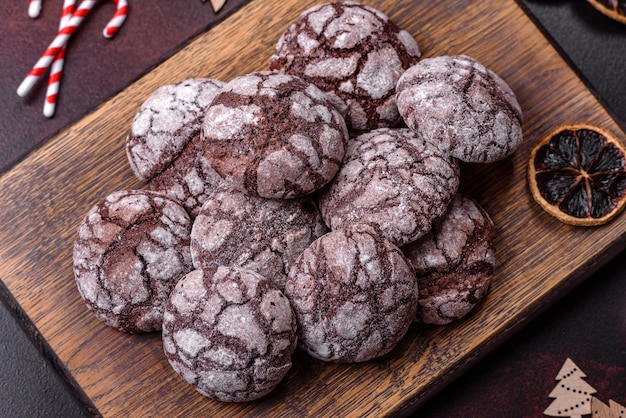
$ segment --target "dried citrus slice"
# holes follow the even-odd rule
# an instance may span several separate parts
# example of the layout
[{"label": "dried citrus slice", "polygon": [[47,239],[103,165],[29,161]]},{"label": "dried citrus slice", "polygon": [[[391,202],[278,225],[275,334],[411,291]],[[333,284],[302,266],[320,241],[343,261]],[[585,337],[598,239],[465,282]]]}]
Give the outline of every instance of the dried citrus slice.
[{"label": "dried citrus slice", "polygon": [[602,13],[609,17],[622,23],[626,23],[626,0],[587,0],[591,5]]},{"label": "dried citrus slice", "polygon": [[542,208],[566,224],[585,226],[599,225],[607,222],[617,215],[626,205],[626,152],[621,141],[610,132],[602,128],[587,124],[571,124],[558,127],[541,140],[532,150],[528,166],[528,180],[533,197]]}]

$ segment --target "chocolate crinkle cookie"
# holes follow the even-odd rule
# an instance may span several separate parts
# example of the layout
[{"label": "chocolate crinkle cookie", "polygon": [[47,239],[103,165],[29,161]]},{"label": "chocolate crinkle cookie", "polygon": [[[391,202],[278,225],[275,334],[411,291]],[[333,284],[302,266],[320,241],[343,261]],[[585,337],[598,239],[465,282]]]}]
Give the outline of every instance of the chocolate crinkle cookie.
[{"label": "chocolate crinkle cookie", "polygon": [[408,261],[399,249],[381,237],[363,232],[336,230],[328,233],[315,241],[304,251],[290,270],[285,287],[285,294],[292,304],[298,325],[298,341],[300,346],[313,357],[330,362],[362,362],[384,355],[393,349],[405,334],[414,318],[417,304],[418,290],[416,279]]},{"label": "chocolate crinkle cookie", "polygon": [[259,274],[243,268],[222,266],[192,271],[179,281],[172,293],[164,315],[162,338],[165,355],[176,372],[200,393],[211,398],[226,402],[242,402],[255,400],[267,394],[277,386],[291,367],[291,357],[296,345],[296,323],[288,300],[280,291],[272,287],[266,279]]},{"label": "chocolate crinkle cookie", "polygon": [[199,131],[171,164],[150,180],[150,189],[164,194],[180,202],[194,220],[197,216],[208,195],[225,182],[212,168],[204,156]]},{"label": "chocolate crinkle cookie", "polygon": [[73,261],[75,280],[80,294],[88,307],[97,317],[108,325],[130,333],[160,331],[165,304],[173,287],[180,278],[192,269],[189,242],[192,223],[185,209],[175,201],[161,194],[144,190],[116,191],[92,207],[79,227],[73,250]]},{"label": "chocolate crinkle cookie", "polygon": [[425,323],[443,325],[465,316],[486,296],[494,273],[495,257],[493,243],[494,225],[488,214],[477,202],[466,196],[456,195],[444,217],[434,224],[432,231],[417,241],[401,248],[410,261],[416,272],[419,290],[418,306],[416,320]]},{"label": "chocolate crinkle cookie", "polygon": [[267,199],[248,195],[223,185],[209,195],[194,223],[191,234],[191,254],[195,268],[222,265],[232,265],[241,266],[256,271],[264,276],[278,289],[283,290],[286,277],[293,262],[314,240],[324,234],[327,230],[314,200],[308,197],[289,199]]},{"label": "chocolate crinkle cookie", "polygon": [[380,235],[396,245],[403,245],[418,239],[430,230],[433,222],[444,214],[448,205],[456,193],[459,183],[460,170],[457,161],[444,154],[418,134],[408,129],[380,128],[352,139],[348,145],[344,164],[334,180],[321,196],[319,204],[323,218],[330,229],[351,229],[357,227]]},{"label": "chocolate crinkle cookie", "polygon": [[465,162],[487,163],[503,159],[515,151],[522,142],[522,111],[513,92],[503,79],[472,58],[462,55],[458,56],[442,56],[424,59],[407,70],[400,78],[396,87],[396,99],[399,110],[407,126],[434,143],[444,152]]},{"label": "chocolate crinkle cookie", "polygon": [[342,161],[348,136],[344,119],[320,89],[298,77],[267,71],[238,76],[226,85],[207,109],[202,126],[202,136],[204,155],[216,172],[235,188],[249,194],[269,198],[292,198],[308,194],[327,184],[336,173]]},{"label": "chocolate crinkle cookie", "polygon": [[204,110],[208,106],[224,84],[218,80],[203,78],[196,78],[177,83],[163,86],[154,91],[143,104],[135,116],[129,133],[126,138],[126,151],[129,163],[136,177],[142,181],[147,182],[167,168],[182,153],[185,148],[199,132]]},{"label": "chocolate crinkle cookie", "polygon": [[377,9],[355,2],[346,1],[322,4],[305,11],[281,36],[270,59],[269,68],[300,76],[316,85],[329,94],[333,102],[342,113],[350,130],[360,132],[382,127],[389,127],[399,122],[400,118],[394,97],[396,82],[404,71],[419,60],[420,52],[417,42],[407,31],[402,30],[383,13]]}]

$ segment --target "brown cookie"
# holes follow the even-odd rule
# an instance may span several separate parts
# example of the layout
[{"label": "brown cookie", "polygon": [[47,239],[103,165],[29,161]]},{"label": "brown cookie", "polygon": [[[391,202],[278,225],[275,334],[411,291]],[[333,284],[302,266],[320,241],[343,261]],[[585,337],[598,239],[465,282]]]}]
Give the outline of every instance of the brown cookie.
[{"label": "brown cookie", "polygon": [[404,71],[419,60],[420,52],[415,39],[407,31],[402,30],[383,13],[375,8],[358,3],[345,1],[319,5],[307,10],[283,33],[269,62],[269,68],[299,76],[316,85],[329,94],[333,102],[342,113],[350,130],[362,132],[380,127],[389,127],[399,122],[400,118],[394,98],[396,82]]},{"label": "brown cookie", "polygon": [[499,160],[513,153],[522,142],[522,111],[513,92],[503,79],[472,58],[461,55],[459,56],[441,56],[425,59],[414,65],[401,76],[396,87],[396,99],[399,110],[406,124],[425,138],[436,144],[444,152],[463,161],[484,163]]},{"label": "brown cookie", "polygon": [[253,195],[269,198],[292,198],[308,194],[322,187],[335,175],[342,161],[348,136],[343,118],[317,87],[295,76],[265,71],[253,73],[235,78],[224,87],[207,109],[202,126],[203,153],[215,171],[237,189]]},{"label": "brown cookie", "polygon": [[366,233],[338,230],[329,233],[316,240],[301,255],[291,269],[285,287],[285,294],[290,300],[297,320],[299,345],[312,356],[325,361],[336,362],[362,362],[381,356],[392,350],[405,334],[415,315],[418,291],[414,274],[408,262],[399,249],[380,237]]},{"label": "brown cookie", "polygon": [[286,200],[280,199],[267,199],[248,195],[230,188],[222,186],[210,194],[194,222],[191,234],[191,254],[195,268],[222,265],[241,266],[256,271],[266,277],[273,285],[282,290],[289,270],[296,258],[316,239],[327,231],[316,204],[313,200],[307,197]]},{"label": "brown cookie", "polygon": [[459,166],[455,160],[445,155],[415,132],[405,128],[401,129],[382,128],[361,135],[351,140],[348,146],[344,164],[333,182],[321,196],[319,205],[324,220],[332,230],[339,229],[364,228],[387,239],[395,245],[402,245],[417,239],[429,231],[435,219],[443,215],[456,192],[459,184]]},{"label": "brown cookie", "polygon": [[495,255],[493,244],[494,225],[488,214],[478,203],[466,196],[457,195],[445,215],[433,226],[433,230],[419,240],[401,248],[410,261],[416,273],[419,290],[418,308],[416,317],[417,321],[433,324],[446,324],[467,315],[487,294],[494,271]]},{"label": "brown cookie", "polygon": [[147,182],[168,167],[181,153],[187,145],[199,132],[204,110],[208,106],[224,84],[220,81],[211,79],[198,78],[186,80],[182,82],[163,86],[154,91],[142,105],[134,119],[129,133],[126,139],[126,151],[129,163],[135,175],[143,182]]},{"label": "brown cookie", "polygon": [[79,291],[89,309],[106,324],[126,332],[135,333],[160,330],[164,306],[171,291],[178,280],[192,268],[189,247],[189,239],[192,223],[184,208],[166,196],[146,190],[116,191],[91,208],[79,228],[73,251],[73,260],[75,279]]},{"label": "brown cookie", "polygon": [[161,172],[151,179],[150,186],[151,190],[160,192],[180,202],[194,220],[202,205],[206,200],[208,195],[224,181],[213,169],[204,157],[199,132],[174,160]]},{"label": "brown cookie", "polygon": [[289,302],[284,295],[259,274],[243,268],[221,266],[191,272],[181,279],[171,294],[164,316],[162,337],[165,355],[176,372],[203,395],[225,402],[243,402],[257,399],[265,395],[275,388],[291,367],[291,356],[296,346],[296,323]]}]

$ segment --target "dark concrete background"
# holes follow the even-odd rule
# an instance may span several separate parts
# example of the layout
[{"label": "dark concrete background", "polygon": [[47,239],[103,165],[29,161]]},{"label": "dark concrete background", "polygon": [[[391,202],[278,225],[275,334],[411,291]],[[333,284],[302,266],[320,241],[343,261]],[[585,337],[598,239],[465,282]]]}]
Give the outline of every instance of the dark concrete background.
[{"label": "dark concrete background", "polygon": [[217,16],[208,2],[197,0],[166,0],[130,1],[128,17],[119,32],[112,39],[104,39],[101,31],[116,10],[112,1],[99,1],[68,42],[56,114],[51,120],[43,117],[42,110],[46,91],[47,73],[25,99],[17,96],[17,87],[53,39],[57,31],[63,0],[44,0],[40,18],[30,19],[27,14],[28,1],[16,1],[3,1],[0,13],[0,98],[0,174],[27,155],[34,146],[40,145],[64,127],[74,122],[139,78],[194,37],[227,16],[249,0],[229,0]]},{"label": "dark concrete background", "polygon": [[[626,405],[626,251],[616,258],[432,399],[416,415],[423,417],[539,417],[552,400],[547,397],[556,382],[554,378],[568,356],[587,374],[585,380],[597,390],[597,396],[606,403],[611,399]],[[599,13],[583,0],[519,0],[523,5],[622,126],[626,128],[626,26],[612,21]],[[4,304],[0,302],[0,417],[77,417],[85,415],[83,400],[56,371],[54,359],[27,320],[19,319],[19,309],[5,293]],[[171,22],[167,15],[174,13],[178,21],[170,36],[155,43],[153,50],[143,52],[138,66],[124,69],[123,77],[114,78],[114,86],[94,95],[84,94],[84,101],[71,104],[66,101],[59,103],[59,115],[45,126],[50,132],[40,137],[39,144],[139,76],[181,45],[190,37],[212,24],[213,15],[208,4],[189,0],[189,9],[168,9],[174,1],[134,2],[137,11],[149,4],[158,12],[151,22]],[[6,131],[11,120],[18,120],[20,124],[39,124],[40,130],[45,119],[40,115],[44,88],[34,97],[23,102],[12,99],[15,87],[39,55],[20,58],[20,51],[5,44],[6,34],[28,25],[18,19],[3,19],[13,23],[0,27],[0,59],[15,61],[16,69],[0,66],[1,93],[9,113],[0,114],[0,140],[15,143],[10,154],[3,151],[0,160],[0,174],[29,151],[28,138],[18,141]],[[119,37],[145,36],[150,28],[135,18],[128,20]],[[32,27],[50,25],[44,19],[56,22],[57,16],[49,16],[59,8],[60,0],[45,1],[41,21],[28,23]],[[91,26],[82,37],[98,36],[112,9],[104,5]],[[10,17],[17,13],[26,14],[27,2],[8,2],[0,13]],[[88,48],[89,43],[77,40],[74,54],[78,57],[82,48]],[[74,87],[67,81],[62,88],[70,98]],[[125,53],[134,53],[131,41],[125,41]],[[0,282],[0,296],[7,291]],[[35,33],[47,38],[40,27]],[[41,45],[30,49],[41,52]],[[625,222],[623,215],[615,221]]]}]

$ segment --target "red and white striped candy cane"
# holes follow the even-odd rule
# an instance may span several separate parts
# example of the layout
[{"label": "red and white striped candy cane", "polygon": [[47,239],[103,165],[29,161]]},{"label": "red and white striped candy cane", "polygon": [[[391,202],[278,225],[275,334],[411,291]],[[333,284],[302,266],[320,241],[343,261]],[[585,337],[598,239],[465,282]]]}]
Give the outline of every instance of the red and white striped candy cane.
[{"label": "red and white striped candy cane", "polygon": [[106,26],[103,31],[103,36],[106,38],[110,38],[114,36],[122,25],[126,19],[128,14],[128,4],[127,0],[113,0],[116,4],[116,11],[111,19]]},{"label": "red and white striped candy cane", "polygon": [[29,2],[28,13],[29,17],[34,19],[38,17],[39,17],[42,6],[42,0],[29,0]]},{"label": "red and white striped candy cane", "polygon": [[78,7],[65,27],[59,31],[57,35],[25,78],[17,89],[17,94],[22,97],[26,96],[31,90],[34,85],[50,65],[54,58],[58,55],[62,48],[66,46],[69,39],[79,26],[98,0],[83,0]]},{"label": "red and white striped candy cane", "polygon": [[[46,96],[44,103],[43,112],[46,117],[52,117],[55,112],[57,99],[63,70],[66,47],[63,47],[52,63],[51,70],[48,81]],[[75,6],[75,0],[64,0],[62,13],[59,26],[59,32],[68,25],[73,14]]]}]

